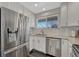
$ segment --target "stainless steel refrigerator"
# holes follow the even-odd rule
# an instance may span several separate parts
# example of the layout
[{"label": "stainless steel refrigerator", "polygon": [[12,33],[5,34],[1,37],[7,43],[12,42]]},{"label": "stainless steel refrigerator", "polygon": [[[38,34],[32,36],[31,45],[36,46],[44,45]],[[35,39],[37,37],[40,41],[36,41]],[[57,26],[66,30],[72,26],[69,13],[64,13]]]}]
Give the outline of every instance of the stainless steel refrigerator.
[{"label": "stainless steel refrigerator", "polygon": [[28,17],[24,15],[9,9],[2,7],[0,9],[0,15],[1,19],[0,17],[1,25],[1,36],[0,45],[1,43],[0,49],[0,53],[2,57],[25,57],[29,55],[29,43],[28,45],[29,41],[29,34],[28,25],[29,21]]}]

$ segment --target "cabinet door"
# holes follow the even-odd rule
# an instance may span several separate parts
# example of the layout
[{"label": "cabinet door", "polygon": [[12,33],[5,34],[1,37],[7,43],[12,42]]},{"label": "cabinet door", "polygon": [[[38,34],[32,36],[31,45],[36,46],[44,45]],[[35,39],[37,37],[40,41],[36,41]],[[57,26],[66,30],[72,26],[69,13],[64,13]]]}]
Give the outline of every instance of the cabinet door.
[{"label": "cabinet door", "polygon": [[38,43],[38,38],[36,37],[34,37],[33,42],[34,42],[33,47],[34,45],[34,49],[39,50],[38,46],[39,48]]},{"label": "cabinet door", "polygon": [[71,57],[72,51],[72,46],[71,44],[68,40],[64,40],[63,38],[62,42],[61,46],[62,44],[61,49],[61,56],[64,57]]},{"label": "cabinet door", "polygon": [[40,40],[39,47],[40,51],[44,53],[46,53],[46,38],[44,37],[40,37],[39,40]]},{"label": "cabinet door", "polygon": [[30,45],[29,49],[30,51],[34,48],[33,44],[34,40],[34,38],[35,37],[31,36],[29,42],[29,47]]},{"label": "cabinet door", "polygon": [[60,17],[60,22],[59,20],[60,27],[65,26],[67,26],[67,3],[63,3],[61,4]]},{"label": "cabinet door", "polygon": [[62,49],[61,53],[62,57],[67,57],[68,55],[68,51],[67,46],[68,48],[67,40],[62,40],[62,45],[61,43],[62,47],[61,45],[62,48],[61,51]]},{"label": "cabinet door", "polygon": [[33,45],[34,47],[33,48],[44,53],[46,53],[46,41],[45,37],[43,37],[35,36],[33,40]]},{"label": "cabinet door", "polygon": [[68,26],[79,26],[79,3],[77,2],[70,2],[72,3],[68,3]]}]

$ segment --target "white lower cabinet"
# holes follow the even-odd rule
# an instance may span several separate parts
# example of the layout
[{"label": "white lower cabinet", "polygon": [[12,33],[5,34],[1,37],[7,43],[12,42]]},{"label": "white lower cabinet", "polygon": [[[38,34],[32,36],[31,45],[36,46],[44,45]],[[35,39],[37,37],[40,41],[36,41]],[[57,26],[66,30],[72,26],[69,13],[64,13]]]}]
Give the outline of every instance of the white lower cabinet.
[{"label": "white lower cabinet", "polygon": [[68,40],[64,39],[62,39],[61,44],[61,56],[64,57],[72,57],[72,45]]},{"label": "white lower cabinet", "polygon": [[38,36],[32,36],[30,39],[30,50],[35,49],[44,53],[45,53],[58,57],[62,56],[60,57],[72,57],[72,45],[69,40],[65,39],[50,39],[52,38],[46,39],[46,37]]},{"label": "white lower cabinet", "polygon": [[39,43],[40,47],[40,51],[44,52],[45,54],[46,52],[46,38],[44,37],[42,37],[38,40],[40,40],[40,45]]},{"label": "white lower cabinet", "polygon": [[38,47],[39,41],[36,37],[34,37],[33,42],[33,49],[39,50],[39,45]]},{"label": "white lower cabinet", "polygon": [[33,46],[34,40],[34,36],[30,36],[29,45],[29,50],[31,51],[34,47]]},{"label": "white lower cabinet", "polygon": [[33,40],[33,49],[35,49],[44,53],[46,53],[46,38],[41,36],[35,36]]}]

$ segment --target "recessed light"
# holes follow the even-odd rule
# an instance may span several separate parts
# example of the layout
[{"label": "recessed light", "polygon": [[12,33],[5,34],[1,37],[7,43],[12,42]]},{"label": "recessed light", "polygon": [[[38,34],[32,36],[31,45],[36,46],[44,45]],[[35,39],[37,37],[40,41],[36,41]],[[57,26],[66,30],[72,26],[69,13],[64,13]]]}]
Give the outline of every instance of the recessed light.
[{"label": "recessed light", "polygon": [[37,3],[33,5],[36,7],[39,5]]},{"label": "recessed light", "polygon": [[47,10],[45,9],[47,8],[43,8],[43,11]]}]

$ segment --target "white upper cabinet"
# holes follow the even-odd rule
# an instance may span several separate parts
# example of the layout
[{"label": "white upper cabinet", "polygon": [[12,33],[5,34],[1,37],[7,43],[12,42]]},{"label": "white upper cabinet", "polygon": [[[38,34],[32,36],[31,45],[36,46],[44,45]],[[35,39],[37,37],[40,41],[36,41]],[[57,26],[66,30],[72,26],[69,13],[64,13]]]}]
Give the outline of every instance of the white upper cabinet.
[{"label": "white upper cabinet", "polygon": [[70,3],[65,2],[67,3],[62,3],[61,6],[61,10],[60,17],[61,15],[60,19],[60,23],[59,21],[60,24],[60,27],[69,26],[79,26],[79,3],[75,2],[68,2]]},{"label": "white upper cabinet", "polygon": [[68,26],[79,26],[79,3],[77,2],[71,2],[73,3],[68,3]]},{"label": "white upper cabinet", "polygon": [[61,8],[60,13],[60,19],[59,24],[60,22],[60,27],[65,26],[67,26],[67,3],[62,3],[61,6],[60,10]]}]

